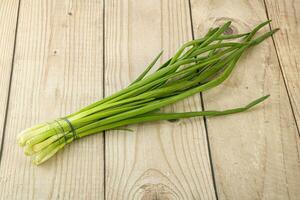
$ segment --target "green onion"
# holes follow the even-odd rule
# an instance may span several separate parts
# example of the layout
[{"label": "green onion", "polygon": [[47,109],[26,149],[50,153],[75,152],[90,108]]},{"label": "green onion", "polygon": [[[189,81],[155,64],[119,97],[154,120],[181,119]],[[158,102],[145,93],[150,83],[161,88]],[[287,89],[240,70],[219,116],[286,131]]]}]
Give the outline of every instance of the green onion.
[{"label": "green onion", "polygon": [[23,131],[17,137],[18,144],[23,148],[25,154],[31,157],[34,164],[41,164],[50,158],[66,145],[77,139],[107,130],[123,130],[132,131],[124,126],[131,124],[162,120],[172,120],[184,118],[203,116],[216,116],[232,114],[246,111],[265,100],[269,95],[258,98],[247,105],[243,107],[220,111],[208,111],[176,113],[165,113],[159,112],[160,108],[166,106],[203,91],[208,90],[217,86],[224,82],[230,75],[239,59],[247,49],[260,43],[275,33],[278,29],[267,32],[255,38],[254,37],[261,28],[270,23],[269,20],[255,27],[251,32],[233,35],[228,35],[224,34],[229,27],[231,22],[227,22],[223,26],[210,29],[203,38],[193,40],[183,44],[176,53],[163,64],[151,73],[150,72],[161,56],[163,52],[159,53],[141,75],[127,87],[112,95],[90,105],[74,113],[50,122],[39,124]]}]

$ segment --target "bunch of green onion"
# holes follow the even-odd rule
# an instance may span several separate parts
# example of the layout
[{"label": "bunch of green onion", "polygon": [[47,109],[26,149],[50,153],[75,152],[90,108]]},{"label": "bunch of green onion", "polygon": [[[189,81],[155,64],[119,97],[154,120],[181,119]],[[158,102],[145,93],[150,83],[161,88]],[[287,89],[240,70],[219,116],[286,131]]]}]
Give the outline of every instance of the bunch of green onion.
[{"label": "bunch of green onion", "polygon": [[268,95],[255,100],[244,107],[221,111],[208,111],[176,113],[163,113],[159,112],[160,108],[178,101],[190,96],[217,86],[229,77],[241,55],[249,48],[258,44],[275,33],[278,29],[267,32],[256,37],[253,36],[264,26],[270,23],[270,20],[260,24],[250,32],[242,34],[230,35],[224,34],[232,22],[228,22],[221,27],[211,28],[203,38],[193,40],[186,43],[166,62],[160,66],[152,74],[147,75],[150,70],[155,64],[162,54],[162,51],[139,77],[129,86],[114,94],[90,105],[74,113],[67,116],[50,122],[39,124],[23,131],[17,137],[18,144],[22,147],[26,155],[31,156],[33,163],[38,165],[46,161],[62,148],[76,139],[80,138],[107,130],[117,129],[130,124],[161,120],[172,120],[182,118],[201,116],[216,116],[236,113],[245,111],[266,99]]}]

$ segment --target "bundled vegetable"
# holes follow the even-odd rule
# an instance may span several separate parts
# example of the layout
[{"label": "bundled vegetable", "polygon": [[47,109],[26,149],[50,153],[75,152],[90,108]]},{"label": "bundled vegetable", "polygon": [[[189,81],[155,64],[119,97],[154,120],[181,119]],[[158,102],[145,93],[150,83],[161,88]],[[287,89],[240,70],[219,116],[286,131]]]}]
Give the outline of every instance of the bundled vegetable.
[{"label": "bundled vegetable", "polygon": [[258,44],[275,33],[278,29],[267,32],[258,37],[254,38],[254,35],[264,26],[271,21],[267,21],[254,28],[251,32],[242,34],[232,35],[228,35],[224,34],[230,25],[230,21],[220,27],[210,29],[206,35],[202,38],[193,40],[186,43],[177,51],[173,57],[159,67],[156,71],[149,75],[147,74],[155,64],[162,54],[162,51],[139,77],[129,86],[114,94],[90,105],[74,113],[62,118],[50,122],[39,124],[23,131],[17,137],[18,144],[23,148],[26,155],[31,156],[34,164],[40,164],[47,160],[66,145],[77,139],[103,131],[114,129],[131,124],[145,122],[161,120],[168,120],[191,117],[202,116],[216,116],[236,113],[245,111],[266,99],[268,95],[260,98],[250,103],[244,107],[221,111],[183,112],[185,113],[163,113],[157,112],[160,108],[178,101],[190,96],[217,86],[229,77],[241,55],[249,48]]}]

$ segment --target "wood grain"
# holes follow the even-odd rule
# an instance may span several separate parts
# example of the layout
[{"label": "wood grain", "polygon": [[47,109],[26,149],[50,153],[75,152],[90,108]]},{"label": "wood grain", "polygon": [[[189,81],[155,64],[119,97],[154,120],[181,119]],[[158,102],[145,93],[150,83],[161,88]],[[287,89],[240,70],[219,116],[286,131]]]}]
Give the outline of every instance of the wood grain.
[{"label": "wood grain", "polygon": [[0,170],[0,189],[1,199],[103,199],[103,138],[101,134],[75,142],[49,161],[38,167],[34,166],[23,154],[21,150],[16,144],[16,134],[25,128],[39,122],[56,118],[76,110],[90,102],[102,98],[103,57],[102,50],[103,43],[102,10],[102,1],[89,0],[66,1],[54,0],[45,1],[33,0],[21,2],[15,58],[7,125],[5,136],[2,160]]},{"label": "wood grain", "polygon": [[0,4],[0,36],[1,34],[0,41],[0,89],[1,93],[0,98],[0,150],[2,145],[1,143],[3,134],[4,122],[5,120],[7,103],[9,91],[10,77],[12,65],[14,46],[16,27],[18,11],[18,1],[1,1]]},{"label": "wood grain", "polygon": [[[129,126],[135,132],[113,131],[107,132],[105,138],[106,153],[106,199],[215,199],[215,194],[213,184],[203,120],[199,118],[179,121],[175,123],[165,122]],[[191,39],[191,31],[188,1],[181,0],[171,1],[149,1],[145,0],[137,1],[121,1],[114,0],[106,2],[105,29],[105,95],[109,95],[126,86],[138,76],[152,59],[164,48],[163,61],[172,55],[183,42]],[[200,97],[197,95],[165,109],[171,111],[201,110]]]},{"label": "wood grain", "polygon": [[[272,95],[264,104],[249,112],[236,115],[208,119],[208,131],[212,152],[212,157],[216,175],[216,182],[219,199],[300,199],[300,193],[299,187],[300,183],[299,139],[284,83],[272,41],[271,39],[247,52],[238,64],[237,68],[229,80],[217,88],[204,93],[205,109],[218,109],[243,105],[253,99],[266,94]],[[212,25],[221,24],[228,20],[233,20],[232,33],[238,33],[248,31],[255,25],[267,19],[263,1],[217,0],[212,1],[206,0],[195,0],[191,2],[194,30],[197,36],[201,35]],[[268,31],[268,27],[263,30]]]},{"label": "wood grain", "polygon": [[[238,64],[237,68],[229,80],[223,85],[204,94],[205,109],[223,109],[243,105],[255,98],[269,93],[272,97],[263,104],[249,112],[236,115],[207,119],[208,132],[216,178],[217,195],[219,199],[300,199],[300,144],[299,137],[300,111],[299,56],[300,50],[299,1],[239,0],[190,0],[193,20],[191,25],[188,1],[182,0],[147,1],[115,0],[108,1],[94,0],[73,0],[21,1],[15,54],[13,54],[19,1],[0,1],[0,72],[0,141],[4,139],[2,156],[0,166],[0,199],[181,199],[216,199],[209,157],[205,128],[202,118],[182,120],[175,122],[157,122],[129,126],[135,132],[113,131],[107,132],[105,138],[100,134],[77,141],[53,158],[39,167],[33,166],[16,144],[16,134],[23,129],[39,122],[50,120],[75,111],[79,108],[101,98],[103,93],[107,96],[126,86],[140,74],[148,63],[164,48],[165,52],[161,62],[171,56],[182,43],[192,38],[192,30],[197,37],[201,36],[212,26],[221,24],[228,20],[233,20],[232,33],[239,33],[250,30],[256,24],[269,18],[273,20],[271,28],[280,27],[281,31],[274,36],[274,45],[271,39],[247,52]],[[195,96],[164,109],[166,111],[180,111],[201,110],[200,97]],[[12,79],[5,133],[2,133],[8,98],[10,75],[12,69]]]},{"label": "wood grain", "polygon": [[281,31],[273,37],[274,39],[279,60],[283,72],[283,76],[285,80],[289,94],[295,117],[297,121],[298,127],[298,131],[299,133],[300,119],[300,97],[299,93],[300,89],[300,36],[300,1],[290,1],[284,0],[278,1],[272,1],[266,0],[266,5],[269,18],[273,20],[272,27],[280,27]]}]

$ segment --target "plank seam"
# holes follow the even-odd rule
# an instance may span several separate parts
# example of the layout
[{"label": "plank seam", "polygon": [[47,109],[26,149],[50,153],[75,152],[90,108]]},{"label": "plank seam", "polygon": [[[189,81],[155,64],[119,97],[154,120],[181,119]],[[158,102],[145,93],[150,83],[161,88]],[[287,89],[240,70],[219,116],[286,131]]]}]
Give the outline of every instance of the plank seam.
[{"label": "plank seam", "polygon": [[[102,62],[103,60],[102,75],[103,94],[102,95],[104,99],[105,97],[105,23],[105,0],[103,0],[103,4],[102,11],[103,17],[102,21],[103,25],[102,26],[103,31],[102,38],[103,36],[102,46],[102,50],[103,54],[102,55],[103,57]],[[106,133],[107,132],[103,131],[103,179],[104,177],[103,184],[103,191],[104,189],[103,196],[104,196],[103,199],[106,199],[106,142],[105,137]]]},{"label": "plank seam", "polygon": [[5,133],[6,129],[7,121],[9,106],[11,90],[12,80],[14,68],[15,54],[17,40],[18,26],[19,20],[20,8],[21,0],[19,0],[17,11],[17,16],[15,30],[15,35],[14,39],[13,52],[11,66],[10,76],[9,80],[8,93],[6,104],[5,115],[2,132],[3,134],[1,142],[0,153],[0,166],[1,164],[2,156],[4,143],[5,137]]},{"label": "plank seam", "polygon": [[[217,191],[216,180],[214,171],[214,167],[213,164],[211,151],[209,138],[208,133],[207,119],[204,115],[203,117],[204,125],[205,129],[207,145],[208,149],[209,159],[211,171],[213,183],[214,191],[216,199],[218,200],[218,195]],[[195,37],[193,24],[192,11],[191,4],[191,0],[188,0],[189,8],[190,21],[191,25],[191,30],[192,38],[194,41]],[[204,103],[203,95],[201,91],[200,93],[200,97],[201,107],[203,111],[205,110]]]},{"label": "plank seam", "polygon": [[[280,63],[279,54],[276,45],[275,38],[274,40],[274,35],[272,35],[272,41],[275,51],[279,66],[280,72],[282,76],[284,84],[287,94],[288,98],[292,113],[294,119],[298,134],[300,137],[300,131],[299,126],[297,122],[295,113],[291,99],[291,95],[288,88],[286,80],[284,74],[283,69],[281,61]],[[269,13],[267,7],[266,0],[263,0],[264,5],[267,19],[270,20]],[[272,30],[271,24],[269,22],[269,29]]]}]

